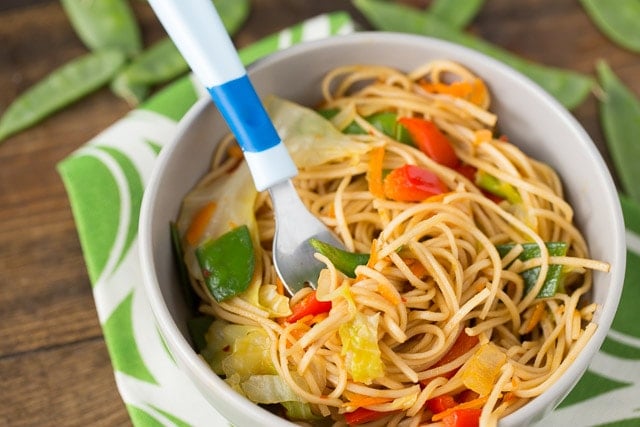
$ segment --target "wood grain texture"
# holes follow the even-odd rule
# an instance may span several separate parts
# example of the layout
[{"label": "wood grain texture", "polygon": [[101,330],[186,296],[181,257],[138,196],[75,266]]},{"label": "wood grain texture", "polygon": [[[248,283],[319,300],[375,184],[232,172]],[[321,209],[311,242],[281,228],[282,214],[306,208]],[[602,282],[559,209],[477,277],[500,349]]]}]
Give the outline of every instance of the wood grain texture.
[{"label": "wood grain texture", "polygon": [[[126,425],[130,422],[115,385],[112,370],[96,314],[90,286],[68,200],[55,165],[89,139],[124,115],[130,108],[107,89],[102,89],[0,145],[0,380],[0,425],[21,426],[44,425]],[[640,95],[640,57],[614,45],[598,32],[575,0],[489,0],[468,31],[530,59],[550,65],[592,74],[596,60],[604,57],[624,82]],[[55,68],[86,51],[68,23],[59,2],[51,0],[9,1],[0,4],[0,112],[4,110],[15,97]],[[236,39],[237,46],[244,46],[272,32],[323,12],[346,10],[366,29],[370,28],[349,2],[342,0],[254,0],[249,21]],[[597,115],[596,97],[591,97],[573,112],[589,133],[604,156],[609,161]],[[132,1],[147,45],[165,35],[145,2]],[[408,4],[425,6],[429,0],[403,0]]]}]

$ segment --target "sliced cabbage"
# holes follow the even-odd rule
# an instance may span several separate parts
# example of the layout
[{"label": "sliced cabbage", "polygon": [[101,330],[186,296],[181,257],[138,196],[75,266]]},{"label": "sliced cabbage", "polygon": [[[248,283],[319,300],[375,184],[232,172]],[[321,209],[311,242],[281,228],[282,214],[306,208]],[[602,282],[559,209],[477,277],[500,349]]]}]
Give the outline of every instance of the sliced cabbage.
[{"label": "sliced cabbage", "polygon": [[285,144],[296,165],[300,168],[308,168],[351,157],[357,157],[366,153],[372,149],[374,145],[362,142],[351,136],[342,133],[328,120],[312,109],[307,108],[295,103],[271,95],[265,101],[265,106],[280,137]]},{"label": "sliced cabbage", "polygon": [[207,346],[201,353],[216,374],[232,378],[236,376],[241,381],[253,375],[275,374],[277,372],[271,360],[270,354],[271,342],[269,336],[261,327],[245,325],[232,324],[223,320],[216,319],[210,326],[205,336]]},{"label": "sliced cabbage", "polygon": [[358,312],[351,320],[343,324],[339,328],[339,333],[342,344],[342,355],[345,356],[345,363],[347,371],[354,381],[370,384],[373,380],[384,375],[384,366],[381,357],[381,352],[378,345],[378,333],[379,313],[368,315]]}]

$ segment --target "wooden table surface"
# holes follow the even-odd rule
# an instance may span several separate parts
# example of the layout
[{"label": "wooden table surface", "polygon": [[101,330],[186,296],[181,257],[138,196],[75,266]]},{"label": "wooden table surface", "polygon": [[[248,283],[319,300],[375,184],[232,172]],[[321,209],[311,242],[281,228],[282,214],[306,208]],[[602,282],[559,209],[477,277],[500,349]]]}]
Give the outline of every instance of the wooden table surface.
[{"label": "wooden table surface", "polygon": [[[0,145],[0,426],[45,426],[128,425],[130,421],[115,385],[112,369],[96,314],[89,281],[69,203],[55,165],[100,131],[122,117],[130,108],[107,89],[103,89]],[[577,0],[488,0],[470,29],[473,33],[532,60],[593,74],[595,61],[604,57],[620,77],[640,96],[640,56],[617,47],[600,34],[585,14]],[[87,51],[70,26],[59,2],[48,0],[3,0],[0,4],[0,112],[4,110],[16,96],[58,66]],[[238,45],[243,46],[272,32],[323,12],[347,9],[363,28],[370,28],[348,1],[254,0],[250,19],[236,39]],[[586,129],[609,163],[598,120],[595,96],[591,97],[573,112]],[[142,26],[145,43],[151,43],[165,34],[147,4],[141,1],[131,1]],[[412,0],[413,5],[426,5],[430,0]]]}]

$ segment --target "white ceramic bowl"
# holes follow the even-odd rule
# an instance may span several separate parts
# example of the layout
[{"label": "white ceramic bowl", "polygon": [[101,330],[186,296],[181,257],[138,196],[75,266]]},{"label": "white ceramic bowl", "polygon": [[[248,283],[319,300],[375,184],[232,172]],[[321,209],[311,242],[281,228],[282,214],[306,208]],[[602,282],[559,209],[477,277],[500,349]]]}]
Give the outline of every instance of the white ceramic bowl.
[{"label": "white ceramic bowl", "polygon": [[[596,272],[592,298],[599,306],[595,319],[599,326],[593,337],[566,373],[546,392],[500,422],[501,427],[528,425],[540,419],[557,405],[578,381],[605,338],[615,313],[622,287],[625,263],[624,227],[615,187],[605,164],[590,138],[573,117],[551,97],[526,78],[502,64],[474,51],[442,41],[411,35],[374,32],[343,36],[296,46],[272,55],[251,67],[250,76],[260,96],[273,94],[311,106],[320,99],[320,80],[328,70],[339,65],[355,63],[383,64],[408,70],[431,59],[446,58],[462,63],[485,79],[492,94],[492,111],[498,114],[501,130],[528,154],[549,164],[558,171],[563,181],[568,199],[575,209],[577,224],[586,237],[593,257],[611,263],[612,271],[607,274]],[[179,364],[216,409],[236,426],[267,425],[282,426],[291,424],[234,393],[192,350],[186,327],[188,312],[176,279],[168,223],[176,219],[182,198],[207,170],[214,145],[228,129],[211,102],[204,98],[194,106],[181,122],[177,138],[163,149],[144,196],[139,229],[140,254],[146,290],[161,332]]]}]

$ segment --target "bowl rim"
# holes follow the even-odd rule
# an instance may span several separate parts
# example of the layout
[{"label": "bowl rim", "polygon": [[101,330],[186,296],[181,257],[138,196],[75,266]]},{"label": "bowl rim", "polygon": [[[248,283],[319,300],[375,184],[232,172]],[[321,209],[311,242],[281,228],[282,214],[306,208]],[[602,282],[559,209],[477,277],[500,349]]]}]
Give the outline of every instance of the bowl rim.
[{"label": "bowl rim", "polygon": [[[550,412],[568,393],[580,378],[604,341],[613,321],[622,291],[626,256],[625,229],[618,194],[611,174],[602,156],[586,131],[573,115],[536,83],[516,70],[501,62],[480,52],[453,42],[420,35],[380,31],[362,31],[298,44],[274,53],[256,61],[247,68],[249,76],[256,71],[293,56],[308,55],[339,43],[356,44],[375,41],[401,43],[414,43],[450,49],[470,58],[470,62],[483,62],[509,77],[536,97],[561,118],[565,125],[570,127],[587,153],[602,170],[607,191],[603,196],[603,202],[611,208],[615,228],[609,232],[613,235],[613,251],[610,258],[620,268],[608,273],[612,277],[607,281],[614,286],[608,291],[605,303],[597,308],[597,320],[598,328],[564,374],[559,378],[544,392],[514,412],[500,419],[499,426],[518,425],[539,413],[538,419]],[[203,381],[206,387],[221,391],[217,397],[222,405],[230,405],[239,408],[252,418],[276,425],[293,425],[286,420],[251,402],[237,393],[227,393],[232,390],[200,359],[176,324],[163,297],[156,274],[151,237],[153,219],[151,213],[159,187],[160,178],[178,144],[194,120],[213,104],[207,96],[196,101],[179,122],[175,135],[161,150],[143,195],[139,221],[138,250],[143,278],[143,287],[154,317],[163,336],[184,371],[194,381]],[[563,381],[574,381],[563,396],[558,392],[568,387]]]}]

